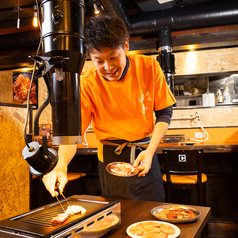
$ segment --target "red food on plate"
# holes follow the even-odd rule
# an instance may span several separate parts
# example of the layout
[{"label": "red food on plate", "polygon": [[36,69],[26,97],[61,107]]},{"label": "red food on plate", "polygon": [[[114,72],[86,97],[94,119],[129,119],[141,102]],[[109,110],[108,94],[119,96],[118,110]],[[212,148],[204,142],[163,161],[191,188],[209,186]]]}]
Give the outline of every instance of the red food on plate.
[{"label": "red food on plate", "polygon": [[181,209],[165,209],[161,211],[158,211],[155,215],[161,218],[174,220],[191,219],[196,217],[196,214],[194,212],[187,209],[179,208]]},{"label": "red food on plate", "polygon": [[[28,93],[30,86],[31,81],[29,77],[24,77],[21,73],[17,78],[13,85],[14,99],[15,100],[22,103],[26,101],[27,99]],[[32,85],[30,97],[30,101],[31,101],[36,104],[37,103],[36,96],[36,85],[33,83]]]},{"label": "red food on plate", "polygon": [[108,215],[110,216],[107,216],[96,222],[92,225],[87,228],[91,231],[102,230],[114,225],[118,223],[119,220],[117,216],[113,215]]},{"label": "red food on plate", "polygon": [[119,164],[115,164],[111,169],[111,172],[117,175],[124,176],[128,176],[132,174],[134,174],[132,173],[136,170],[135,169],[131,164],[121,163],[117,163]]},{"label": "red food on plate", "polygon": [[68,218],[68,214],[64,213],[60,213],[62,214],[58,214],[55,218],[54,216],[51,222],[51,224],[59,224],[65,222]]}]

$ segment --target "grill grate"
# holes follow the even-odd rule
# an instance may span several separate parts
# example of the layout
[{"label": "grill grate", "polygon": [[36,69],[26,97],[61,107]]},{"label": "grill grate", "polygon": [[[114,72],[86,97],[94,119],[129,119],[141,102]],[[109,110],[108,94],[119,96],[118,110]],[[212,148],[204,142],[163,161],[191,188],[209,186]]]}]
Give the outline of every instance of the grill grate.
[{"label": "grill grate", "polygon": [[63,212],[60,206],[59,208],[51,209],[53,210],[49,211],[43,213],[27,219],[22,221],[23,222],[32,224],[37,225],[43,226],[50,227],[52,226],[51,222],[53,218],[54,217]]},{"label": "grill grate", "polygon": [[[25,220],[22,220],[22,223],[23,222],[36,225],[48,227],[55,226],[51,224],[52,219],[59,214],[64,212],[61,207],[57,205],[46,211],[29,218]],[[67,211],[68,205],[66,202],[61,202],[61,204],[65,211],[66,209]],[[82,203],[77,202],[73,201],[75,202],[70,202],[70,205],[82,205]],[[88,210],[93,207],[94,204],[89,204],[92,206],[83,206],[87,209],[85,210]],[[77,218],[82,215],[80,214],[75,215],[69,216]]]},{"label": "grill grate", "polygon": [[[77,226],[81,226],[81,222],[83,222],[87,219],[91,219],[92,216],[97,216],[97,214],[106,209],[110,210],[113,205],[118,202],[113,199],[106,199],[99,197],[95,197],[94,201],[94,196],[82,195],[74,195],[67,199],[71,205],[78,205],[84,207],[87,211],[85,215],[79,214],[69,216],[69,219],[62,224],[51,224],[52,219],[59,214],[64,212],[59,204],[56,202],[34,210],[27,212],[29,213],[21,214],[12,218],[0,221],[0,236],[5,233],[5,231],[17,234],[22,237],[34,237],[49,238],[56,234],[64,234],[62,237],[66,237],[65,235],[65,231],[70,233],[72,229],[71,227]],[[60,200],[62,207],[67,211],[68,205],[64,200]]]}]

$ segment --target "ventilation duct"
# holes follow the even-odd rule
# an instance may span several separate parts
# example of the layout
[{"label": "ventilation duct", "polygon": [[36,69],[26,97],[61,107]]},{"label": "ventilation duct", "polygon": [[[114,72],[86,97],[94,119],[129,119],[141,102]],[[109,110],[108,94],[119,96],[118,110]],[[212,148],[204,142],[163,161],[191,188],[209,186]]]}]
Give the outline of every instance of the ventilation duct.
[{"label": "ventilation duct", "polygon": [[[136,15],[132,15],[128,16],[124,7],[122,0],[101,0],[103,6],[106,12],[115,14],[121,17],[128,26],[131,36],[141,36],[152,35],[157,36],[160,29],[165,26],[169,27],[171,31],[176,31],[188,29],[209,27],[233,24],[238,24],[238,1],[231,0],[225,1],[218,1],[208,2],[200,5],[180,7],[168,9],[161,11],[151,11]],[[0,51],[2,52],[0,57],[4,59],[0,69],[9,68],[19,66],[15,63],[18,62],[22,64],[29,60],[27,55],[32,54],[29,52],[35,53],[35,50],[39,42],[40,37],[38,31],[32,31],[9,35],[0,35]],[[6,54],[7,50],[13,50],[16,49],[21,49],[21,57],[15,55],[13,61],[11,55]]]},{"label": "ventilation duct", "polygon": [[159,62],[164,73],[167,83],[170,88],[173,88],[173,74],[175,73],[174,56],[172,53],[172,41],[170,29],[167,27],[162,27],[159,31],[159,38],[158,43],[159,41],[159,47],[158,52],[159,54],[157,59]]},{"label": "ventilation duct", "polygon": [[154,11],[166,9],[174,7],[179,0],[145,0],[147,1],[139,0],[134,0],[137,5],[141,8],[143,12]]},{"label": "ventilation duct", "polygon": [[15,34],[1,35],[0,38],[0,51],[2,51],[12,49],[20,49],[24,48],[28,49],[32,47],[34,50],[39,42],[40,37],[38,29],[33,31],[29,32],[23,32]]},{"label": "ventilation duct", "polygon": [[208,27],[225,25],[232,24],[237,24],[238,20],[238,1],[219,1],[214,4],[214,2],[205,3],[200,5],[192,6],[188,6],[177,8],[173,8],[162,11],[153,11],[135,15],[127,16],[122,0],[101,0],[103,6],[106,12],[115,14],[122,18],[128,26],[131,36],[141,36],[158,33],[161,28],[165,26],[169,27],[173,31],[183,30],[187,29]]}]

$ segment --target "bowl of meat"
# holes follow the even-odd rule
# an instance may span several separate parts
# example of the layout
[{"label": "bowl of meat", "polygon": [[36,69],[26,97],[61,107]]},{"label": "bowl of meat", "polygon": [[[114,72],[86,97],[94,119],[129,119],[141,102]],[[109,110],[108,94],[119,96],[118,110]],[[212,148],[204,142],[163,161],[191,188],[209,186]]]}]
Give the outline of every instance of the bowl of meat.
[{"label": "bowl of meat", "polygon": [[164,206],[159,206],[152,209],[151,212],[152,215],[159,220],[167,222],[176,223],[183,223],[192,222],[200,218],[200,211],[196,209],[189,206],[177,205],[162,205]]},{"label": "bowl of meat", "polygon": [[125,177],[129,177],[134,176],[138,174],[139,170],[137,167],[133,167],[133,165],[129,163],[123,162],[115,162],[111,163],[106,166],[106,170],[111,174],[117,176]]}]

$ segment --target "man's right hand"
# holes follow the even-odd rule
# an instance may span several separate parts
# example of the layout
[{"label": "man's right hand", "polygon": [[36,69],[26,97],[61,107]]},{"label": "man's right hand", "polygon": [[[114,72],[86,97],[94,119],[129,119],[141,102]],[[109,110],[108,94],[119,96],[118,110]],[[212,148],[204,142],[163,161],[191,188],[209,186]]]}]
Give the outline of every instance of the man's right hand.
[{"label": "man's right hand", "polygon": [[58,187],[60,192],[62,193],[65,186],[68,181],[67,178],[67,167],[70,162],[74,156],[77,150],[77,146],[78,145],[74,144],[72,145],[61,145],[59,146],[58,155],[58,162],[55,168],[49,173],[43,176],[43,182],[46,188],[50,193],[53,197],[58,195],[58,192],[55,191],[56,182],[60,182]]},{"label": "man's right hand", "polygon": [[55,190],[56,182],[59,182],[59,186],[58,187],[60,192],[63,192],[63,190],[67,182],[68,182],[67,177],[67,169],[57,168],[57,167],[49,173],[43,176],[43,182],[46,188],[50,193],[52,197],[58,196],[58,192],[56,191]]}]

